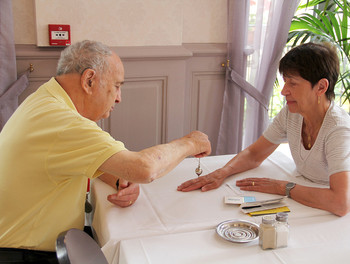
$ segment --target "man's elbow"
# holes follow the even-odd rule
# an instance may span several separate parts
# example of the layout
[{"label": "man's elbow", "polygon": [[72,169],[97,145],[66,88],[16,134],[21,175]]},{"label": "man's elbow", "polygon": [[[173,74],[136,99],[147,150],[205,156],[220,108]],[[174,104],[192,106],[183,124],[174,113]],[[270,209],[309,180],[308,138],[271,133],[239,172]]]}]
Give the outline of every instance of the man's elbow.
[{"label": "man's elbow", "polygon": [[141,182],[139,183],[147,184],[153,182],[157,177],[156,178],[155,173],[153,173],[150,171],[144,171],[141,176],[140,179],[141,177]]}]

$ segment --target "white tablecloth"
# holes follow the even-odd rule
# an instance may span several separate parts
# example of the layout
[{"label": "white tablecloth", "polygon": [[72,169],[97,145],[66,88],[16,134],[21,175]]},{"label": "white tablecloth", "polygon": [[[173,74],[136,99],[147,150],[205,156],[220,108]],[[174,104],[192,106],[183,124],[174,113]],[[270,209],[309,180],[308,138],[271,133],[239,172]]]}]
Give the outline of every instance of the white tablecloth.
[{"label": "white tablecloth", "polygon": [[[112,188],[99,180],[95,180],[92,185],[92,201],[95,209],[93,221],[93,229],[105,255],[110,263],[229,263],[233,260],[239,258],[241,263],[252,263],[255,259],[262,263],[298,263],[293,261],[311,252],[317,261],[317,252],[323,262],[327,259],[325,249],[331,246],[332,252],[339,252],[332,257],[344,259],[345,255],[350,256],[350,227],[340,228],[340,224],[350,222],[350,217],[339,218],[327,212],[302,205],[288,198],[287,205],[290,209],[289,220],[291,227],[291,238],[289,248],[267,251],[263,251],[255,242],[242,245],[228,242],[215,235],[215,228],[220,222],[233,219],[239,219],[246,220],[260,224],[262,217],[251,217],[244,214],[240,211],[237,205],[228,205],[224,203],[224,195],[234,196],[243,195],[255,196],[257,200],[273,198],[280,196],[253,192],[242,192],[234,185],[237,179],[249,177],[267,177],[283,179],[313,186],[320,186],[309,182],[295,174],[295,166],[291,159],[277,150],[260,167],[227,179],[221,187],[215,190],[207,192],[195,191],[185,193],[176,191],[177,186],[188,179],[197,177],[194,171],[198,163],[198,159],[192,158],[187,158],[166,176],[146,185],[142,185],[139,199],[133,206],[126,208],[119,208],[109,203],[106,199],[107,195],[115,192]],[[233,155],[202,157],[201,162],[204,175],[226,164]]]},{"label": "white tablecloth", "polygon": [[139,238],[121,241],[119,263],[139,264],[154,263],[161,264],[165,263],[170,264],[185,264],[210,263],[214,264],[229,263],[249,264],[256,263],[271,263],[320,264],[341,264],[350,262],[350,240],[349,236],[350,232],[349,217],[340,218],[333,215],[327,215],[305,219],[291,219],[290,223],[291,227],[289,244],[287,248],[282,248],[271,250],[262,250],[256,241],[244,244],[232,243],[222,239],[216,234],[214,229],[158,236]]}]

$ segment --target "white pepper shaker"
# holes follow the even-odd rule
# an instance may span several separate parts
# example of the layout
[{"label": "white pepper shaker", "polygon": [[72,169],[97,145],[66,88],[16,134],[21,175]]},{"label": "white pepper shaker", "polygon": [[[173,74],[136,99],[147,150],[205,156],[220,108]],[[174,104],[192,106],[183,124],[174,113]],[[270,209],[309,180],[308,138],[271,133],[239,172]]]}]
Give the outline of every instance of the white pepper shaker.
[{"label": "white pepper shaker", "polygon": [[278,248],[283,247],[287,247],[289,238],[290,227],[288,223],[288,214],[284,212],[280,212],[276,214],[276,239],[277,237],[276,243],[277,243],[276,247]]}]

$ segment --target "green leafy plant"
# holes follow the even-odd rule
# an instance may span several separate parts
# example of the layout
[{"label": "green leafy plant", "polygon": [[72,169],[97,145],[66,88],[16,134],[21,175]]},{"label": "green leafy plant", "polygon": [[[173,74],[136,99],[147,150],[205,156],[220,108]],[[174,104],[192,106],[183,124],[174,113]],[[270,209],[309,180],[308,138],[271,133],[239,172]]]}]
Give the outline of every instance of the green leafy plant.
[{"label": "green leafy plant", "polygon": [[291,25],[288,37],[288,42],[292,47],[307,42],[311,42],[328,41],[337,47],[341,60],[340,75],[335,89],[340,89],[341,91],[342,104],[350,102],[350,69],[349,65],[350,59],[349,28],[350,12],[349,2],[346,0],[313,0],[308,2],[305,4],[299,5],[298,10],[304,10],[304,13],[294,16]]}]

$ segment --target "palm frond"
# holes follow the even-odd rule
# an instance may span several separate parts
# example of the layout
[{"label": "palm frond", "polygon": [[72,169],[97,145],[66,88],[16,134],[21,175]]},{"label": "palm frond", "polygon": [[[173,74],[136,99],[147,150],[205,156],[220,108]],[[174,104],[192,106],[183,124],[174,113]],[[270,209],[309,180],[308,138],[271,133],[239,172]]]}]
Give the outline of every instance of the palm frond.
[{"label": "palm frond", "polygon": [[[344,89],[342,96],[345,99],[343,103],[347,101],[350,102],[350,72],[349,68],[350,60],[350,47],[349,26],[350,8],[349,1],[337,0],[309,0],[306,4],[298,6],[298,11],[303,9],[313,11],[314,15],[305,12],[298,16],[294,16],[293,18],[288,36],[288,43],[293,47],[309,41],[325,41],[333,43],[337,48],[342,60],[344,63],[343,72],[340,72],[340,76],[337,83],[339,87],[341,84]],[[323,7],[319,9],[321,3]]]}]

